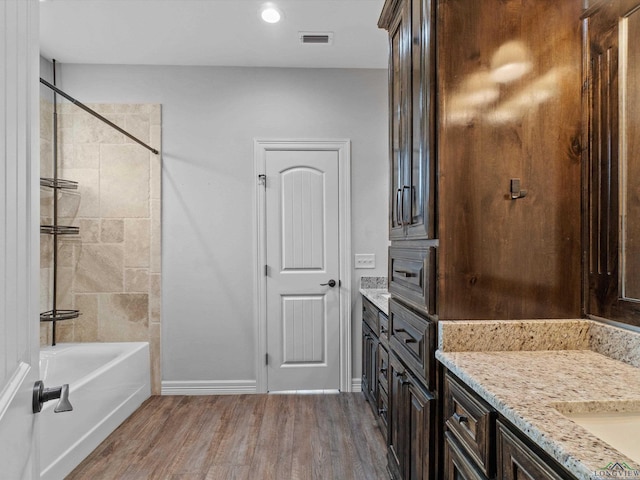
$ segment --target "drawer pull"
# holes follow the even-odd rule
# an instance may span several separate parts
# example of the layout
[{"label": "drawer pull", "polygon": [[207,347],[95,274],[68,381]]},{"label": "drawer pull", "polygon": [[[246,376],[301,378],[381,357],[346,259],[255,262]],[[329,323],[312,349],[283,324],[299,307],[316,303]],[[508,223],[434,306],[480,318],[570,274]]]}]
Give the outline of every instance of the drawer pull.
[{"label": "drawer pull", "polygon": [[394,270],[394,273],[396,273],[406,278],[416,276],[416,274],[414,272],[406,270]]},{"label": "drawer pull", "polygon": [[404,329],[400,329],[400,328],[398,329],[394,329],[394,334],[400,333],[404,333],[407,331]]},{"label": "drawer pull", "polygon": [[468,417],[463,415],[461,415],[456,412],[453,413],[453,418],[458,424],[467,423],[468,423]]},{"label": "drawer pull", "polygon": [[411,337],[406,337],[408,338],[403,338],[403,341],[405,344],[416,343],[416,339],[415,339]]}]

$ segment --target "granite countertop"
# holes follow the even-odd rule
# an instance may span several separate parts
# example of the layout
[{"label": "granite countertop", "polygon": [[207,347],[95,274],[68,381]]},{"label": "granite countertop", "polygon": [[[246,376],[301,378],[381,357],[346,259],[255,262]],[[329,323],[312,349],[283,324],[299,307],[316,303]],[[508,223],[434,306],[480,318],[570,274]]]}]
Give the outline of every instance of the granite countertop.
[{"label": "granite countertop", "polygon": [[388,316],[388,301],[390,296],[387,289],[387,277],[362,276],[360,280],[360,293],[369,300],[380,310],[386,315]]},{"label": "granite countertop", "polygon": [[[512,322],[440,322],[439,350],[435,353],[438,360],[577,478],[595,480],[603,477],[598,475],[610,462],[625,462],[636,469],[639,465],[565,416],[560,412],[621,411],[640,412],[640,369],[636,359],[640,348],[640,334],[586,320],[569,320],[565,321],[531,321],[528,328],[526,321]],[[464,323],[469,327],[465,335]],[[469,338],[478,338],[477,343]]]}]

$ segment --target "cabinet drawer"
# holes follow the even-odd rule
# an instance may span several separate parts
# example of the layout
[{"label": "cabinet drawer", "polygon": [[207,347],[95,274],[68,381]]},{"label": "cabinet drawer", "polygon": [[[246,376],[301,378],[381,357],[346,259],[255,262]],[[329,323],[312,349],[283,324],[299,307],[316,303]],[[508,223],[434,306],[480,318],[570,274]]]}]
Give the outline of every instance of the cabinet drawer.
[{"label": "cabinet drawer", "polygon": [[435,296],[436,288],[436,247],[423,248],[389,247],[389,291],[413,303],[431,314],[436,314]]},{"label": "cabinet drawer", "polygon": [[429,390],[435,390],[434,367],[435,323],[413,312],[391,298],[389,314],[389,342],[390,346],[420,380],[425,383]]},{"label": "cabinet drawer", "polygon": [[446,427],[461,444],[483,473],[489,478],[493,475],[495,460],[495,454],[493,446],[493,433],[495,429],[495,411],[475,394],[471,392],[449,373],[445,375],[444,392],[444,409],[443,416]]},{"label": "cabinet drawer", "polygon": [[450,432],[445,432],[444,459],[444,480],[487,480],[477,469],[469,458],[465,455],[465,451],[460,446]]},{"label": "cabinet drawer", "polygon": [[387,316],[383,312],[379,312],[378,315],[379,335],[379,339],[381,343],[384,347],[388,349],[388,342],[389,334],[388,336],[389,326],[389,321]]},{"label": "cabinet drawer", "polygon": [[362,297],[363,312],[362,316],[364,321],[369,327],[376,336],[378,336],[379,329],[378,324],[378,309],[368,300],[364,297]]}]

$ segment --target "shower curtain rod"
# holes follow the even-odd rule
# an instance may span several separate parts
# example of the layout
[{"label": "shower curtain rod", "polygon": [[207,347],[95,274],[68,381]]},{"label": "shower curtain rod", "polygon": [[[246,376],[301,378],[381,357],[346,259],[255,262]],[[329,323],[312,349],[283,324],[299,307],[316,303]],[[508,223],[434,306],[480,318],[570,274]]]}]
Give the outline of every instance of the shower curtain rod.
[{"label": "shower curtain rod", "polygon": [[106,118],[77,100],[47,81],[40,77],[40,82],[55,92],[68,100],[77,106],[105,123],[118,131],[155,154],[158,155],[159,151],[148,145],[110,121]]}]

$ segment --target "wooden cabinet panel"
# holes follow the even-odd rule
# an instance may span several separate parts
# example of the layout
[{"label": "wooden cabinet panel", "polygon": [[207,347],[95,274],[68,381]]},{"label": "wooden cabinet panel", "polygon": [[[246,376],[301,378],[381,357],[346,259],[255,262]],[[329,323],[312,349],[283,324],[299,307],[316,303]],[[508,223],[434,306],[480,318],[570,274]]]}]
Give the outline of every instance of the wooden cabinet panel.
[{"label": "wooden cabinet panel", "polygon": [[[441,0],[438,4],[438,211],[438,314],[440,319],[484,319],[573,318],[580,315],[581,289],[581,152],[581,43],[580,30],[581,2],[549,0]],[[516,58],[522,75],[505,78],[499,66],[509,57]],[[521,179],[521,189],[527,190],[526,197],[513,200],[510,194],[511,178]],[[550,86],[545,95],[539,96],[542,83]]]},{"label": "wooden cabinet panel", "polygon": [[[627,102],[620,104],[619,98],[629,99],[626,92],[633,92],[633,98],[638,96],[635,88],[619,88],[627,79],[618,77],[620,71],[629,71],[626,67],[621,70],[619,63],[624,64],[625,56],[619,57],[619,52],[630,51],[628,44],[637,45],[640,32],[635,22],[630,22],[630,18],[640,5],[639,0],[615,0],[607,3],[607,8],[596,8],[584,19],[584,28],[588,40],[585,51],[585,94],[583,98],[583,109],[586,113],[585,128],[589,140],[585,152],[585,178],[586,190],[583,202],[585,214],[585,256],[587,260],[587,295],[585,309],[587,313],[640,326],[640,304],[632,299],[626,300],[621,277],[621,255],[626,238],[621,238],[619,229],[623,225],[638,225],[637,216],[624,214],[627,206],[621,192],[625,192],[624,178],[619,172],[633,172],[638,163],[630,152],[627,158],[629,163],[625,166],[622,152],[632,148],[626,138],[620,138],[626,124],[625,117],[619,118],[619,112],[626,112]],[[619,21],[628,22],[621,35]],[[628,79],[633,83],[637,80],[636,75]]]},{"label": "wooden cabinet panel", "polygon": [[435,448],[436,400],[426,389],[418,379],[414,377],[395,354],[390,353],[389,359],[390,373],[389,418],[388,453],[389,468],[393,478],[410,480],[435,480],[436,462]]},{"label": "wooden cabinet panel", "polygon": [[389,80],[390,139],[390,159],[391,163],[390,178],[390,239],[402,239],[405,235],[405,226],[406,218],[404,194],[408,169],[409,121],[409,79],[408,71],[410,64],[410,7],[406,0],[398,3],[389,27],[390,46]]},{"label": "wooden cabinet panel", "polygon": [[497,475],[497,480],[566,480],[574,477],[556,467],[550,465],[551,459],[547,458],[543,458],[538,454],[515,434],[504,424],[499,421],[497,423],[497,448],[498,452]]},{"label": "wooden cabinet panel", "polygon": [[429,390],[434,390],[436,386],[434,373],[435,365],[434,351],[435,347],[435,323],[413,312],[392,298],[389,303],[390,337],[390,347],[404,362],[420,380],[425,383]]},{"label": "wooden cabinet panel", "polygon": [[406,380],[406,368],[394,354],[390,351],[389,360],[389,411],[388,420],[389,424],[388,443],[388,459],[389,469],[394,479],[401,479],[404,468],[403,446],[406,433],[405,419],[406,417],[403,391]]},{"label": "wooden cabinet panel", "polygon": [[377,358],[378,340],[369,327],[364,322],[362,325],[363,344],[362,355],[362,391],[374,410],[374,412],[377,408],[376,392],[377,390]]},{"label": "wooden cabinet panel", "polygon": [[410,376],[409,382],[406,386],[406,392],[408,408],[408,417],[406,421],[406,427],[408,431],[408,437],[406,447],[406,460],[404,478],[414,480],[433,480],[436,465],[435,448],[436,437],[435,432],[435,399],[421,386],[420,382]]},{"label": "wooden cabinet panel", "polygon": [[382,345],[388,350],[389,324],[388,316],[381,312],[379,312],[378,315],[379,335],[379,339]]},{"label": "wooden cabinet panel", "polygon": [[362,297],[362,302],[363,312],[362,316],[364,321],[376,336],[380,335],[379,334],[378,315],[379,310],[368,300],[364,297]]},{"label": "wooden cabinet panel", "polygon": [[390,120],[390,238],[395,240],[412,239],[435,239],[435,96],[434,8],[431,0],[404,0],[399,2],[387,2],[391,6],[383,12],[380,25],[389,30],[390,42],[389,85]]},{"label": "wooden cabinet panel", "polygon": [[486,476],[490,478],[493,474],[495,461],[494,447],[495,413],[492,408],[472,392],[468,391],[459,381],[448,372],[444,380],[444,404],[443,417],[447,428],[464,448]]},{"label": "wooden cabinet panel", "polygon": [[400,296],[405,300],[432,315],[436,315],[436,247],[405,247],[391,246],[389,250],[389,291]]}]

